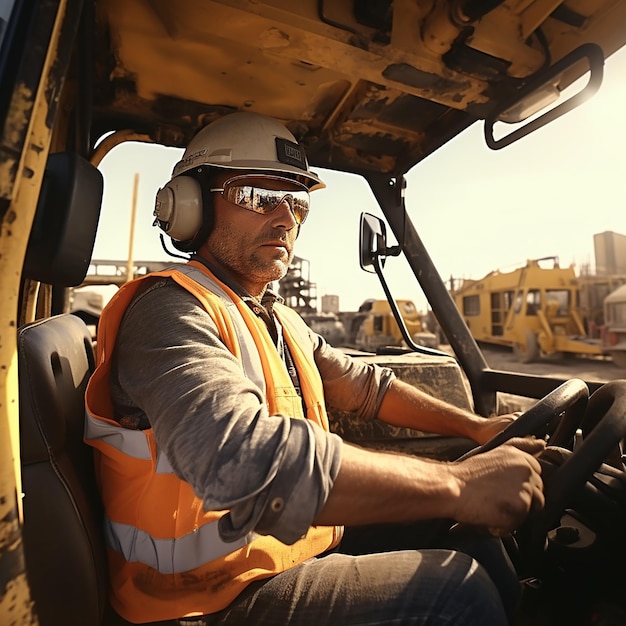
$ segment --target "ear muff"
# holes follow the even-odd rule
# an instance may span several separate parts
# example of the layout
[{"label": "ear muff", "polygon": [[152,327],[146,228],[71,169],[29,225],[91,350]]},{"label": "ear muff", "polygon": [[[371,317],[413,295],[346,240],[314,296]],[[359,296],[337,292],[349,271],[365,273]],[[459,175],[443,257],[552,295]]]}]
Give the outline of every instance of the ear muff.
[{"label": "ear muff", "polygon": [[188,241],[194,239],[202,227],[203,221],[202,195],[200,183],[196,179],[189,176],[178,176],[169,181],[164,187],[158,190],[155,201],[154,215],[156,219],[154,224],[158,226],[175,241]]}]

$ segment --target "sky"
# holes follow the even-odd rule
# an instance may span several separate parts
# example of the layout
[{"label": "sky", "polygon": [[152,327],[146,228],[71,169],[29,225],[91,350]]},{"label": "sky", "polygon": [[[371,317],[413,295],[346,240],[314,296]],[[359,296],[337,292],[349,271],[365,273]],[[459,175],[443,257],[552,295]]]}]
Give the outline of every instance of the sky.
[{"label": "sky", "polygon": [[[496,269],[509,271],[531,259],[557,255],[562,266],[574,264],[579,272],[584,267],[595,269],[593,234],[611,231],[626,235],[626,121],[626,48],[606,60],[602,87],[589,101],[543,128],[501,150],[493,151],[485,145],[482,122],[475,124],[408,172],[405,207],[442,278],[479,278]],[[319,304],[324,294],[338,295],[341,311],[355,311],[366,298],[385,298],[377,276],[360,270],[358,256],[359,217],[363,211],[383,216],[364,178],[317,168],[328,188],[313,193],[310,212],[296,245],[296,255],[308,261],[309,278],[315,285]],[[105,180],[103,210],[92,259],[126,261],[130,252],[135,260],[172,260],[162,249],[152,215],[156,191],[166,183],[183,150],[133,143],[115,148],[100,164]],[[404,258],[389,257],[384,272],[395,298],[412,298],[424,312],[428,305]],[[139,178],[132,250],[130,221],[135,173]]]}]

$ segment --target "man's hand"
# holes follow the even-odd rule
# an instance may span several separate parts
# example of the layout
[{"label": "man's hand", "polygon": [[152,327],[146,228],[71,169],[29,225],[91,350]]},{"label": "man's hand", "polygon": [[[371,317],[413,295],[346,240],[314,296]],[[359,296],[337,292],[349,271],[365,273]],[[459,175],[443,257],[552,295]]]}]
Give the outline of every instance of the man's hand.
[{"label": "man's hand", "polygon": [[521,414],[521,411],[512,413],[495,416],[485,419],[481,419],[478,423],[474,425],[474,434],[473,439],[480,445],[484,444],[502,431],[515,421]]},{"label": "man's hand", "polygon": [[545,448],[545,441],[529,438],[513,438],[508,443],[488,452],[457,462],[442,462],[405,455],[370,450],[343,443],[340,471],[323,509],[315,522],[322,525],[357,525],[383,523],[408,523],[422,519],[454,519],[459,522],[481,526],[487,529],[498,529],[498,533],[508,533],[522,523],[531,509],[543,507],[544,501],[542,489],[541,467],[535,456]]},{"label": "man's hand", "polygon": [[499,534],[505,534],[512,531],[521,525],[530,511],[543,508],[544,504],[543,483],[541,477],[541,467],[535,456],[545,448],[545,441],[528,438],[514,438],[505,444],[488,452],[480,454],[458,463],[451,464],[452,473],[459,481],[460,490],[456,508],[453,517],[460,522],[497,530]]},{"label": "man's hand", "polygon": [[481,445],[485,443],[517,419],[522,413],[516,412],[487,418],[438,399],[402,381],[395,379],[383,399],[378,415],[379,419],[395,426],[406,427],[448,436],[458,436],[471,439]]}]

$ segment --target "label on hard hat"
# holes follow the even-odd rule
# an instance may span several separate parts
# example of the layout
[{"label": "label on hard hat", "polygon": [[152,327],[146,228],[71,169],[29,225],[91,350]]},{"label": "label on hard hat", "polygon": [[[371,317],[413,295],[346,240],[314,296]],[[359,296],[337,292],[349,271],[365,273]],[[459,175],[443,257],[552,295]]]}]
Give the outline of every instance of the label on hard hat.
[{"label": "label on hard hat", "polygon": [[280,137],[275,137],[276,142],[277,156],[279,161],[286,164],[298,167],[305,171],[308,171],[306,156],[303,148],[295,143]]},{"label": "label on hard hat", "polygon": [[172,176],[175,176],[182,172],[187,170],[195,166],[195,162],[199,161],[203,163],[205,161],[204,157],[208,151],[206,149],[202,149],[183,157],[175,166],[172,173]]}]

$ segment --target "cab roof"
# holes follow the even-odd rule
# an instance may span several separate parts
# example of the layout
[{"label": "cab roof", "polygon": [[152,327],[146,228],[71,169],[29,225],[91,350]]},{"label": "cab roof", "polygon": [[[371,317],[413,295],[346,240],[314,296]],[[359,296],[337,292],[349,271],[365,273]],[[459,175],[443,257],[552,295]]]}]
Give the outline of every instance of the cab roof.
[{"label": "cab roof", "polygon": [[[136,138],[182,148],[199,128],[230,112],[249,109],[283,121],[305,146],[312,166],[362,173],[402,174],[472,123],[493,113],[525,83],[582,44],[596,43],[607,57],[626,42],[626,2],[618,0],[461,0],[420,2],[413,0],[154,0],[95,0],[94,73],[92,140],[112,130],[132,130]],[[582,70],[562,76],[558,89],[573,81]]]}]

